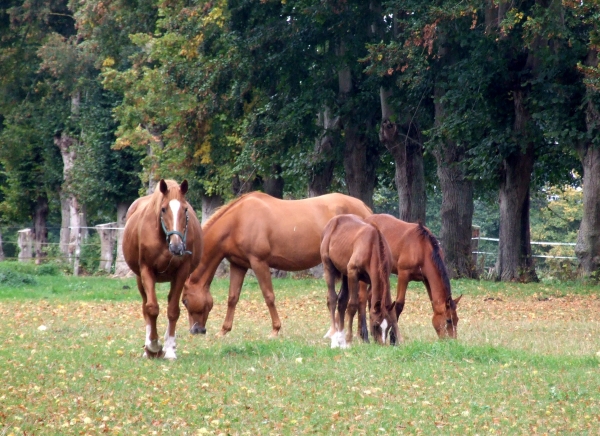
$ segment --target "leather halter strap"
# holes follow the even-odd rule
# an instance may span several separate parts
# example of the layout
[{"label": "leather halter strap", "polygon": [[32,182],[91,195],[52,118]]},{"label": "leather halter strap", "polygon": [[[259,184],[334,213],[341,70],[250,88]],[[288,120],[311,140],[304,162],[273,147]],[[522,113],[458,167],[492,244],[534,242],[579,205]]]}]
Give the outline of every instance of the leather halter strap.
[{"label": "leather halter strap", "polygon": [[161,225],[164,232],[166,236],[166,241],[168,245],[169,239],[171,235],[176,235],[180,237],[182,241],[184,247],[184,251],[182,255],[187,254],[192,254],[191,251],[186,250],[187,246],[186,240],[187,240],[188,225],[189,217],[188,212],[189,211],[185,210],[186,221],[184,233],[174,230],[168,231],[165,224],[163,216],[163,212],[161,210],[160,219]]}]

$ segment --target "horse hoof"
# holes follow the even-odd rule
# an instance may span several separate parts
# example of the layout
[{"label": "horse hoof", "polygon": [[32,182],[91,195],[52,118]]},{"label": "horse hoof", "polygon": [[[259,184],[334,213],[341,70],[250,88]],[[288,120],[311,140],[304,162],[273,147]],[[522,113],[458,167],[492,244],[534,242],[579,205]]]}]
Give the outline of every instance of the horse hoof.
[{"label": "horse hoof", "polygon": [[223,338],[221,337],[227,336],[225,335],[229,332],[225,330],[222,330],[220,331],[214,336],[218,337]]},{"label": "horse hoof", "polygon": [[159,359],[164,357],[165,356],[165,352],[163,351],[162,347],[156,352],[154,352],[148,349],[148,347],[143,348],[145,349],[143,357],[151,359]]},{"label": "horse hoof", "polygon": [[269,336],[270,339],[275,339],[279,337],[279,331],[277,330],[273,330]]},{"label": "horse hoof", "polygon": [[171,350],[164,353],[164,358],[170,360],[175,360],[177,359],[176,355],[174,351]]}]

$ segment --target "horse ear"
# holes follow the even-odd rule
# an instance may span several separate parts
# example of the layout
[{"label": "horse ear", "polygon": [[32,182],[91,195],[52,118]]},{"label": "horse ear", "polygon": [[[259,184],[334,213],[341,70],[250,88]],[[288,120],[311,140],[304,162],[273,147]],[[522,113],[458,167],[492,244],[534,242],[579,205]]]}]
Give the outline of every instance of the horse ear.
[{"label": "horse ear", "polygon": [[460,296],[455,299],[454,300],[455,305],[457,305],[461,299],[463,295],[462,293]]},{"label": "horse ear", "polygon": [[187,193],[188,189],[188,184],[187,179],[184,179],[180,186],[180,190],[182,195],[184,195]]},{"label": "horse ear", "polygon": [[161,179],[159,183],[159,187],[162,194],[165,195],[166,195],[168,191],[168,187],[164,179]]}]

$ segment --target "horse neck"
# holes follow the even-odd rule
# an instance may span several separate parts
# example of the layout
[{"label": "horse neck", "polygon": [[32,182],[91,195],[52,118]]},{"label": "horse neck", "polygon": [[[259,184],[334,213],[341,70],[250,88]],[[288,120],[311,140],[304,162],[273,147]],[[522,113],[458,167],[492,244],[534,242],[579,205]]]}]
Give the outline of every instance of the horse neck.
[{"label": "horse neck", "polygon": [[190,279],[195,282],[199,283],[204,288],[209,286],[213,279],[217,269],[225,256],[220,243],[220,233],[211,227],[211,230],[203,232],[203,249],[200,263],[196,270],[191,274]]}]

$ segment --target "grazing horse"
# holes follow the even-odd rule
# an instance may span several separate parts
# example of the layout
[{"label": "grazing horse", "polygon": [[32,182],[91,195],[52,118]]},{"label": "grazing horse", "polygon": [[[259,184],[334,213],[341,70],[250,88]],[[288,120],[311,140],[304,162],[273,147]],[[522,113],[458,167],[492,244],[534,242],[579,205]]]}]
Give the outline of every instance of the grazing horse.
[{"label": "grazing horse", "polygon": [[[191,206],[187,203],[185,196],[189,185],[185,179],[180,186],[174,180],[162,180],[153,194],[139,198],[131,205],[127,213],[123,239],[123,254],[128,265],[136,275],[138,288],[143,300],[142,309],[146,324],[145,357],[164,357],[168,359],[175,359],[175,331],[180,312],[179,302],[184,283],[193,269],[199,264],[202,251],[202,232],[200,224]],[[159,313],[159,307],[156,296],[155,282],[171,282],[168,298],[168,327],[165,334],[165,346],[164,351],[158,340],[156,321]]]},{"label": "grazing horse", "polygon": [[455,299],[452,298],[450,282],[443,258],[443,252],[437,240],[430,230],[420,224],[404,222],[390,215],[384,214],[378,214],[365,218],[366,222],[376,225],[384,236],[390,247],[393,258],[392,273],[398,274],[396,305],[396,311],[398,319],[403,310],[408,281],[423,281],[427,290],[433,310],[432,324],[440,338],[457,338],[457,324],[459,319],[456,310],[462,295]]},{"label": "grazing horse", "polygon": [[251,268],[256,276],[272,320],[272,337],[277,336],[282,324],[276,309],[270,268],[291,271],[300,271],[316,266],[321,262],[319,247],[322,230],[332,217],[340,214],[351,213],[364,217],[373,213],[361,200],[337,193],[299,200],[281,200],[259,192],[253,192],[239,197],[216,211],[203,227],[204,249],[199,266],[192,272],[185,286],[182,300],[188,311],[191,333],[206,333],[205,325],[213,303],[210,286],[218,266],[225,257],[230,263],[230,282],[226,316],[219,335],[226,335],[232,328],[235,309],[239,299],[242,285],[247,270]]},{"label": "grazing horse", "polygon": [[[332,335],[331,348],[341,347],[345,348],[352,340],[352,328],[353,318],[359,306],[359,281],[369,284],[371,299],[369,320],[371,333],[378,343],[385,344],[389,330],[390,334],[390,343],[394,344],[400,339],[394,305],[391,298],[389,278],[392,264],[392,256],[387,243],[377,227],[367,223],[354,215],[340,215],[331,219],[323,231],[320,250],[328,292],[327,304],[330,311],[332,326],[336,325],[335,311],[337,305],[340,325],[337,325],[337,332]],[[366,312],[363,304],[361,308],[360,318],[362,327],[361,334],[363,340],[368,341],[366,327]],[[342,285],[338,299],[335,289],[335,281],[342,276]],[[347,323],[348,329],[346,333],[344,327]]]}]

